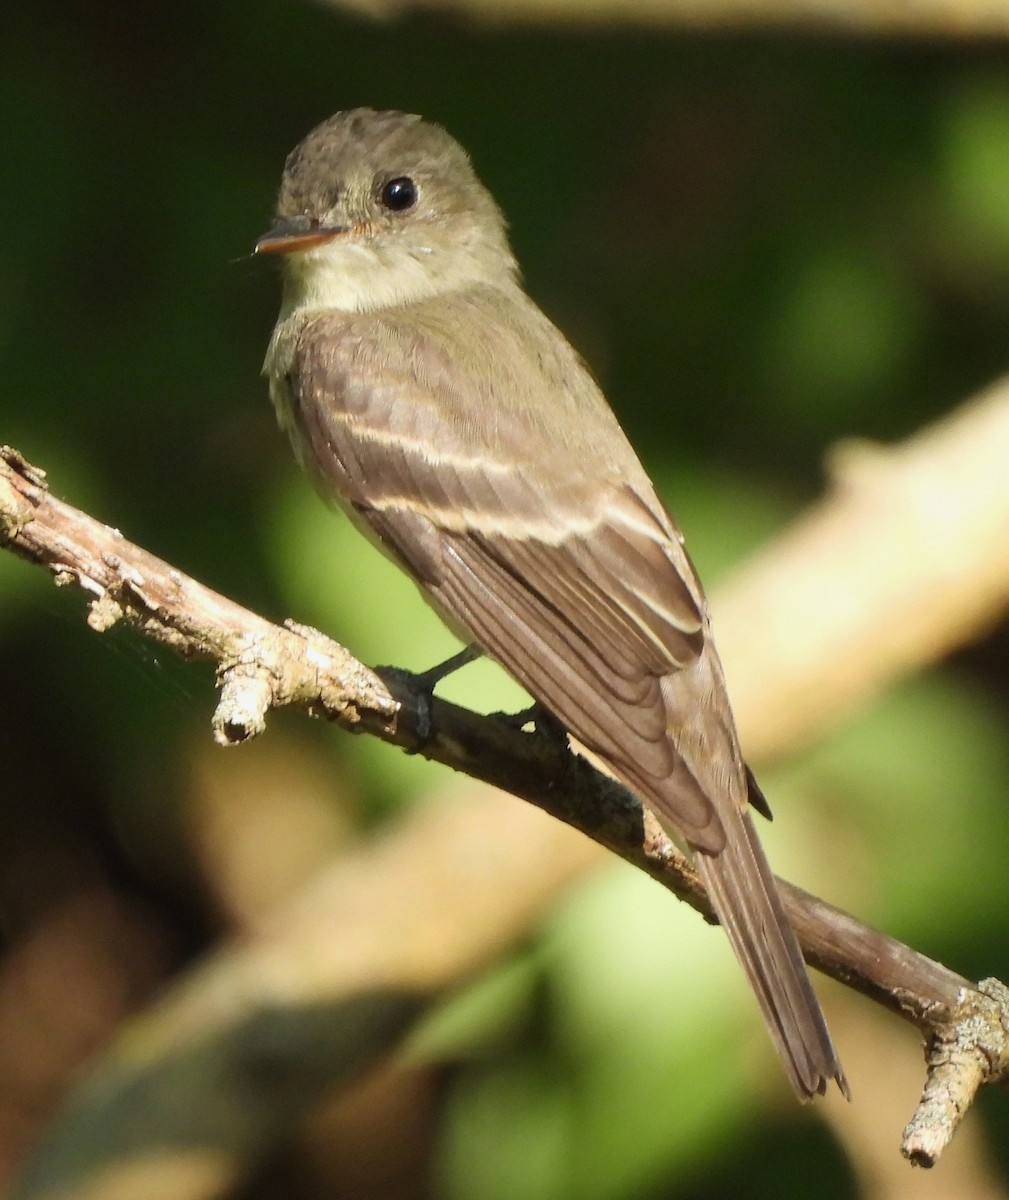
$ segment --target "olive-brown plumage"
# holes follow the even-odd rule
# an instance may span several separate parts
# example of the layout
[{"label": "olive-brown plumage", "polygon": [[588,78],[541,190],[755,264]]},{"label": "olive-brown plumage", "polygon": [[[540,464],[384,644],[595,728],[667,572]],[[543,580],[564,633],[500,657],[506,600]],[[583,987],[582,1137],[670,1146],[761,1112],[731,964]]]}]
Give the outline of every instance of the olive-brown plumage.
[{"label": "olive-brown plumage", "polygon": [[284,254],[284,300],[264,368],[279,417],[308,473],[412,576],[449,625],[501,664],[691,849],[716,911],[750,982],[789,1078],[802,1099],[823,1091],[831,1078],[848,1088],[748,811],[749,785],[701,587],[673,522],[597,386],[569,344],[521,289],[500,213],[460,147],[443,130],[412,115],[363,109],[338,114],[314,130],[287,159],[274,227],[256,249]]}]

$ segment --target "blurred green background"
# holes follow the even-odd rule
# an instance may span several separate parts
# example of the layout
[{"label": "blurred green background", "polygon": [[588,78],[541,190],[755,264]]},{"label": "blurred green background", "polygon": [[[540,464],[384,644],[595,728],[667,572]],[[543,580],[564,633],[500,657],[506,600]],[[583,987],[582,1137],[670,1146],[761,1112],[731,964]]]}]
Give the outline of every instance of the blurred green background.
[{"label": "blurred green background", "polygon": [[[838,437],[903,438],[1003,372],[1009,359],[1009,53],[1004,48],[644,31],[487,28],[428,15],[375,25],[317,5],[267,0],[175,5],[49,2],[0,16],[0,438],[49,470],[55,491],[210,585],[275,619],[290,615],[326,629],[366,660],[423,668],[453,645],[409,588],[309,492],[275,427],[259,370],[279,296],[274,271],[248,254],[268,222],[286,151],[331,111],[360,104],[411,109],[445,124],[464,144],[507,214],[529,289],[586,355],[684,527],[701,574],[710,585],[820,492],[822,453]],[[633,872],[613,868],[570,899],[519,957],[491,976],[445,1019],[445,1068],[428,1079],[403,1169],[348,1186],[289,1157],[249,1182],[248,1199],[344,1195],[493,1200],[806,1196],[851,1197],[886,1191],[837,1128],[772,1092],[750,1094],[730,1077],[730,1056],[758,1034],[734,968],[704,928]],[[9,1173],[67,1084],[67,1072],[37,1068],[40,1043],[2,972],[58,918],[83,937],[111,904],[117,938],[142,965],[117,1001],[126,1013],[234,923],[193,831],[222,785],[209,736],[211,677],[117,631],[100,638],[85,628],[79,598],[55,591],[41,573],[0,554],[0,936],[0,1064],[16,1067],[0,1085],[0,1165]],[[1008,637],[1005,625],[768,777],[764,786],[792,829],[777,829],[775,863],[968,976],[1009,975]],[[444,782],[437,768],[283,714],[273,721],[265,749],[279,791],[312,793],[274,847],[307,820],[328,847]],[[1009,1110],[1003,1096],[984,1097],[971,1117],[984,1187],[960,1177],[951,1194],[998,1196],[1009,1187]],[[481,666],[448,692],[485,710],[521,703],[515,690]],[[892,1023],[887,1053],[918,1065],[915,1042]],[[896,1096],[890,1154],[916,1096]],[[924,1176],[905,1173],[906,1196],[924,1195]],[[696,971],[712,993],[696,1013]],[[680,1017],[656,1021],[656,996]],[[677,948],[656,962],[656,938]]]}]

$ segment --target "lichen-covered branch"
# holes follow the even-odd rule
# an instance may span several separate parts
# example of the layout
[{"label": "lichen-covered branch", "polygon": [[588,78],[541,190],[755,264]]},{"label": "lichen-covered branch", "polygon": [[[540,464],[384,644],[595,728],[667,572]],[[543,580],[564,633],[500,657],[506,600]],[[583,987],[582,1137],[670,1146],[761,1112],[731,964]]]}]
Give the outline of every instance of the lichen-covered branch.
[{"label": "lichen-covered branch", "polygon": [[914,1165],[930,1167],[937,1162],[982,1085],[995,1079],[1006,1080],[1009,1066],[1009,989],[998,979],[985,979],[978,986],[978,992],[966,995],[956,1018],[935,1030],[930,1041],[928,1056],[928,1078],[919,1104],[903,1135],[902,1152]]}]

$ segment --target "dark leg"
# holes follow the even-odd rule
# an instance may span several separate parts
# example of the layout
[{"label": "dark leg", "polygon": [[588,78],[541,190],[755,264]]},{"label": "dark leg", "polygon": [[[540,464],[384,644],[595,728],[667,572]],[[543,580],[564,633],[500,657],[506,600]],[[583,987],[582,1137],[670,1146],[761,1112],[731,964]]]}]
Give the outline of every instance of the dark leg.
[{"label": "dark leg", "polygon": [[470,645],[441,663],[423,672],[413,674],[413,678],[418,689],[426,691],[430,697],[440,682],[463,667],[479,659],[483,653],[476,645]]},{"label": "dark leg", "polygon": [[440,682],[456,671],[480,658],[483,653],[476,645],[470,645],[443,662],[422,672],[412,672],[396,667],[380,667],[376,669],[379,674],[391,676],[404,682],[417,702],[417,725],[418,747],[407,753],[415,753],[424,747],[430,738],[432,729],[432,702],[435,690]]}]

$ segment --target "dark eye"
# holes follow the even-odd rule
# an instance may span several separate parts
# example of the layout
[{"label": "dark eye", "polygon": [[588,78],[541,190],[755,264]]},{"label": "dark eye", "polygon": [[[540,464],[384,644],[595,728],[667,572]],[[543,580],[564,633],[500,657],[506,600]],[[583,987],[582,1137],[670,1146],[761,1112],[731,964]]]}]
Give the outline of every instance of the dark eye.
[{"label": "dark eye", "polygon": [[383,185],[380,194],[380,200],[383,206],[393,212],[403,212],[411,208],[416,204],[418,197],[418,191],[417,186],[411,178],[404,176],[391,179]]}]

